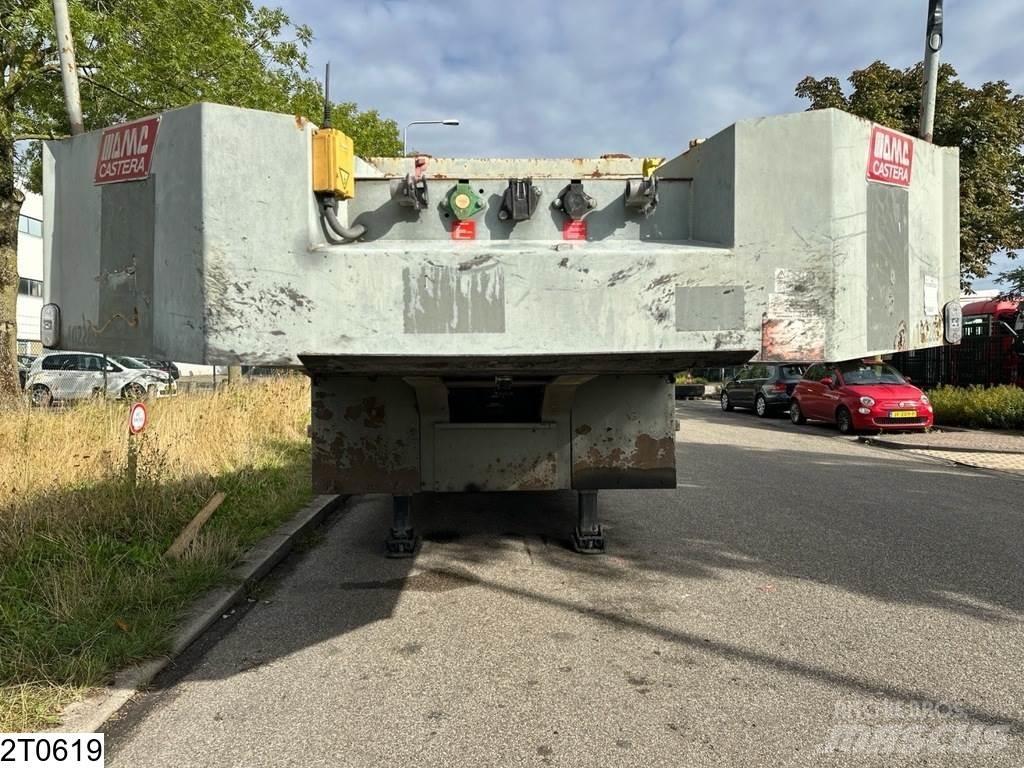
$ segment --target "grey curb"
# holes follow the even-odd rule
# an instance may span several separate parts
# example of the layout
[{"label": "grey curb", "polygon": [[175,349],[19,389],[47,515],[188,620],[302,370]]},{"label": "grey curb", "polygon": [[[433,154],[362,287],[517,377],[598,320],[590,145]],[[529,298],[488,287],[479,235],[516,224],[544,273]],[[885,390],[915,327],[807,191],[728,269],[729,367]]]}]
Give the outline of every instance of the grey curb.
[{"label": "grey curb", "polygon": [[192,606],[177,628],[168,655],[127,668],[117,673],[112,684],[95,694],[68,706],[62,714],[60,726],[53,728],[51,732],[78,733],[95,732],[142,688],[236,604],[244,598],[249,585],[260,580],[290,552],[297,538],[317,527],[326,516],[341,506],[347,496],[319,495],[293,517],[251,548],[229,574],[231,585],[214,589],[200,597]]},{"label": "grey curb", "polygon": [[1024,454],[1024,450],[986,449],[981,448],[944,446],[935,444],[921,443],[910,444],[873,436],[859,436],[859,440],[867,444],[884,448],[902,450],[922,450],[939,451],[953,453],[967,453],[1008,454],[1015,455]]}]

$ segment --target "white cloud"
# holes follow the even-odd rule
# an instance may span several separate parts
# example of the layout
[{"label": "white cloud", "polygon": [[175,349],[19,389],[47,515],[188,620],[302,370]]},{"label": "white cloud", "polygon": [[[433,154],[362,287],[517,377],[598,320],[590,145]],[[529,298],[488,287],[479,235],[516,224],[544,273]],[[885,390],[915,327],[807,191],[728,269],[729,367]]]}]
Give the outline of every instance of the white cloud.
[{"label": "white cloud", "polygon": [[[458,128],[420,126],[410,131],[410,145],[436,155],[509,156],[593,155],[611,151],[641,155],[672,155],[684,149],[689,138],[709,135],[740,118],[802,109],[805,105],[793,97],[793,86],[806,74],[846,76],[850,70],[879,59],[905,67],[922,56],[927,2],[904,0],[778,0],[729,4],[708,0],[672,2],[665,0],[523,0],[500,3],[487,0],[460,4],[435,0],[351,0],[327,3],[322,0],[263,0],[284,5],[295,21],[311,24],[316,36],[311,59],[317,70],[331,58],[334,99],[355,101],[404,123],[416,119],[458,117],[464,123]],[[1006,78],[1017,90],[1024,86],[1024,62],[1009,46],[1016,44],[1014,30],[1024,28],[1024,4],[1017,0],[947,0],[944,60],[951,62],[970,83]]]}]

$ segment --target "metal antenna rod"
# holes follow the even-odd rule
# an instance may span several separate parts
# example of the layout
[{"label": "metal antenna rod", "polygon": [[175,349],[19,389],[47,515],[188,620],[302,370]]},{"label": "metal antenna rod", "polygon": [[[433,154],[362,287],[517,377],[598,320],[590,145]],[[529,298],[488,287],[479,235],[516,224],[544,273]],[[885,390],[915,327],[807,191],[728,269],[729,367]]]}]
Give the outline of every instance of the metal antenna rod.
[{"label": "metal antenna rod", "polygon": [[328,61],[325,66],[324,94],[323,119],[322,128],[332,128],[331,116],[330,91],[330,62]]},{"label": "metal antenna rod", "polygon": [[926,44],[923,68],[923,84],[920,115],[919,134],[922,139],[932,142],[940,52],[943,41],[943,0],[929,0],[929,15],[926,34]]}]

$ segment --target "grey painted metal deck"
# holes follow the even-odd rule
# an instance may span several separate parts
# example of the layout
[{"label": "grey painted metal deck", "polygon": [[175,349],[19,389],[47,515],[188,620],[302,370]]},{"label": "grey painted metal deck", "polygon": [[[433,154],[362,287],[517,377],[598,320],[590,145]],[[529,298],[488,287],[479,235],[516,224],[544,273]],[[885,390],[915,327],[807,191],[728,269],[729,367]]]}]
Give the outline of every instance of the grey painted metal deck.
[{"label": "grey painted metal deck", "polygon": [[[478,160],[433,159],[427,169],[431,205],[418,214],[391,201],[388,182],[411,168],[411,160],[396,158],[360,163],[356,196],[343,215],[368,229],[362,242],[327,246],[320,231],[310,179],[310,125],[287,116],[201,104],[163,114],[148,180],[100,186],[92,184],[99,132],[46,145],[46,298],[62,308],[62,346],[200,362],[299,365],[301,356],[336,357],[338,367],[375,360],[381,372],[401,371],[409,358],[488,358],[509,369],[535,355],[667,362],[675,367],[734,363],[759,353],[773,359],[842,358],[941,344],[941,305],[959,294],[957,152],[914,140],[913,177],[906,189],[866,181],[870,123],[834,110],[742,121],[659,167],[661,203],[649,218],[624,206],[625,178],[640,176],[641,158]],[[476,240],[453,242],[442,199],[458,178],[469,178],[489,205],[476,218]],[[550,205],[566,182],[579,178],[596,201],[583,242],[562,240],[563,214]],[[543,194],[532,219],[512,225],[498,219],[499,196],[510,176],[533,178]]]}]

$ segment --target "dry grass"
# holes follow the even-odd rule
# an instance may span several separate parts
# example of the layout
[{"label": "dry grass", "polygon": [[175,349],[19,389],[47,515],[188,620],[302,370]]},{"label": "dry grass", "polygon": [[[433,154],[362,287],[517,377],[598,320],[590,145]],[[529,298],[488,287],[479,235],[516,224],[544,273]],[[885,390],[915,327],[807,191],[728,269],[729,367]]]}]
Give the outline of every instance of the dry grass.
[{"label": "dry grass", "polygon": [[[124,403],[93,402],[69,409],[28,410],[0,413],[0,731],[32,730],[51,721],[58,709],[90,687],[105,683],[117,668],[164,652],[176,616],[199,593],[221,580],[237,555],[310,499],[308,439],[309,395],[306,377],[287,376],[216,393],[187,395],[150,404],[151,423],[138,443],[138,478],[133,486],[127,474],[127,409]],[[219,489],[228,496],[182,561],[166,560],[161,554],[205,500]]]}]

